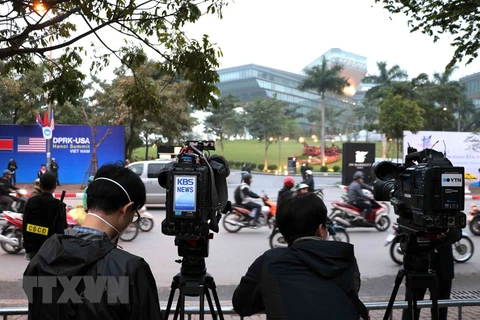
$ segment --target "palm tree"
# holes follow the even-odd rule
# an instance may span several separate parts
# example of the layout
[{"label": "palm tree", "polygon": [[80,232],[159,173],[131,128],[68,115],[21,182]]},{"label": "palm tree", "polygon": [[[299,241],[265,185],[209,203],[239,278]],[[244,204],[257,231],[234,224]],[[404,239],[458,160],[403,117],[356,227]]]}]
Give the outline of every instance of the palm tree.
[{"label": "palm tree", "polygon": [[337,94],[343,94],[343,89],[350,85],[347,79],[338,75],[344,68],[340,65],[334,65],[329,68],[325,55],[320,65],[317,65],[305,71],[307,78],[300,84],[299,89],[303,91],[310,90],[315,90],[320,95],[322,100],[321,119],[321,162],[323,167],[325,164],[325,113],[326,105],[325,96],[326,92],[329,92]]},{"label": "palm tree", "polygon": [[377,86],[369,90],[366,94],[366,98],[371,97],[375,93],[382,87],[391,85],[393,81],[398,80],[406,79],[408,76],[407,72],[401,69],[399,65],[395,65],[389,69],[387,69],[387,62],[377,62],[377,65],[379,73],[378,75],[367,75],[363,80],[364,83],[370,83],[377,84]]}]

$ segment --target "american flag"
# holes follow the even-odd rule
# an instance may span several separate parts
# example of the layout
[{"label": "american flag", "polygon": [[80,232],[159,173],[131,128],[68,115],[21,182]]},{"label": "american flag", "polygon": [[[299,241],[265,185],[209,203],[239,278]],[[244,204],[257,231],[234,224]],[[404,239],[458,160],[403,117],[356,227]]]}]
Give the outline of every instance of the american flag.
[{"label": "american flag", "polygon": [[46,152],[46,140],[43,138],[21,137],[18,138],[17,152]]}]

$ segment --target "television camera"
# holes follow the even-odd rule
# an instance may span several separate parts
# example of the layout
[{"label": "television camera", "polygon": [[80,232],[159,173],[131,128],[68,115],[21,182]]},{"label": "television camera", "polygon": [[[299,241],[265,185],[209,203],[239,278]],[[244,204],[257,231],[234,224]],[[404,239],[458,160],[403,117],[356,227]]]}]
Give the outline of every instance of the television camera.
[{"label": "television camera", "polygon": [[454,167],[444,153],[428,148],[420,151],[408,146],[404,164],[395,164],[387,160],[373,165],[372,170],[377,179],[374,183],[374,198],[378,201],[390,201],[398,218],[400,248],[403,253],[403,268],[399,270],[391,297],[384,318],[387,320],[403,277],[407,277],[407,288],[408,314],[410,319],[416,319],[418,315],[415,291],[420,288],[429,288],[432,295],[432,319],[438,319],[437,278],[432,266],[432,255],[438,246],[451,244],[458,240],[462,230],[466,225],[466,217],[463,211],[465,203],[464,167]]}]

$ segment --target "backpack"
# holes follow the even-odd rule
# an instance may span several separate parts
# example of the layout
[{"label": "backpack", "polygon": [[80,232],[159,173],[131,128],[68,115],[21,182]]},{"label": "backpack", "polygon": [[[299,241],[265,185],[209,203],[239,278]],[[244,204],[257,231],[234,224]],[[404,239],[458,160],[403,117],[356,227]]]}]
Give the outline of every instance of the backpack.
[{"label": "backpack", "polygon": [[234,192],[234,199],[236,204],[241,204],[243,199],[241,192],[241,185],[237,187]]}]

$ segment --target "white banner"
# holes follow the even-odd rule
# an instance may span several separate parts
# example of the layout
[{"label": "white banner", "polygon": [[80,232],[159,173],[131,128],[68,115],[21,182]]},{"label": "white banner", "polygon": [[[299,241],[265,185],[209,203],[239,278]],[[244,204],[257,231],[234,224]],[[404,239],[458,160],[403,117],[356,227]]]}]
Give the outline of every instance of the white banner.
[{"label": "white banner", "polygon": [[43,137],[47,140],[52,139],[52,135],[53,136],[51,128],[47,126],[43,127],[42,128]]},{"label": "white banner", "polygon": [[426,148],[432,148],[437,151],[446,152],[447,158],[451,161],[454,166],[458,166],[465,167],[465,172],[470,173],[478,177],[479,176],[480,162],[480,134],[468,132],[455,132],[433,131],[420,131],[415,134],[409,131],[404,131],[403,148],[404,155],[406,155],[408,145],[420,151]]}]

